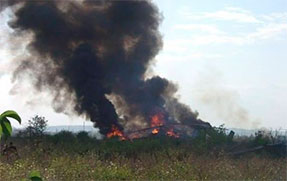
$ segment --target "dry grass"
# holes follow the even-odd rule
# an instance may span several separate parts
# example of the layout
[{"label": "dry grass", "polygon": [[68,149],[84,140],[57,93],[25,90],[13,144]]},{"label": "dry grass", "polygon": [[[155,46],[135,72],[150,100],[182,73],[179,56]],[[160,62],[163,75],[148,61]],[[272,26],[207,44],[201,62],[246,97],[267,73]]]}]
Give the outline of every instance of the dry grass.
[{"label": "dry grass", "polygon": [[116,140],[98,141],[91,139],[87,141],[80,141],[75,138],[71,138],[69,142],[49,139],[36,146],[32,144],[34,141],[24,140],[16,140],[21,157],[20,159],[8,162],[1,158],[0,167],[0,180],[20,180],[27,177],[28,173],[32,170],[39,170],[45,180],[53,180],[57,181],[62,180],[75,181],[82,180],[286,180],[287,177],[286,158],[275,158],[268,155],[261,154],[259,155],[251,154],[238,158],[232,158],[228,156],[223,152],[217,151],[212,153],[204,149],[200,155],[197,149],[188,141],[181,141],[172,139],[160,138],[144,139],[131,142],[120,142]]}]

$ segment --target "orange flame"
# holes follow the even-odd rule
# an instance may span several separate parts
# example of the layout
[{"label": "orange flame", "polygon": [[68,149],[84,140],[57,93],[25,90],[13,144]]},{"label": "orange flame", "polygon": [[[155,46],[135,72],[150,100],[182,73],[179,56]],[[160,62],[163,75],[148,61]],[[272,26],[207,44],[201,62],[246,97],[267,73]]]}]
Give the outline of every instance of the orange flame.
[{"label": "orange flame", "polygon": [[[153,127],[162,126],[164,123],[164,115],[161,113],[159,113],[157,114],[153,116],[152,115],[151,122],[151,127]],[[159,132],[159,128],[156,128],[152,130],[152,134],[158,134]]]},{"label": "orange flame", "polygon": [[164,116],[160,113],[157,114],[153,116],[152,115],[151,122],[151,127],[162,126],[164,122]]},{"label": "orange flame", "polygon": [[152,134],[158,134],[159,133],[159,129],[157,128],[158,129],[153,129],[152,132]]},{"label": "orange flame", "polygon": [[173,130],[173,128],[171,128],[166,132],[166,136],[167,135],[171,137],[179,138],[179,134],[175,133]]},{"label": "orange flame", "polygon": [[126,139],[122,131],[119,130],[118,127],[117,127],[114,125],[112,125],[112,129],[111,132],[110,132],[106,135],[108,138],[115,137],[119,137],[120,140],[126,140]]}]

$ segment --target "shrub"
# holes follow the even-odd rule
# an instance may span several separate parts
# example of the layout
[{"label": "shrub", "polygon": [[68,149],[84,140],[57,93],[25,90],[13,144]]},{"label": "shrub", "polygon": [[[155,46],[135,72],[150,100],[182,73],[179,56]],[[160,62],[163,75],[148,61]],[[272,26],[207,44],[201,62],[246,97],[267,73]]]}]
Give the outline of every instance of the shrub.
[{"label": "shrub", "polygon": [[77,136],[78,141],[82,142],[86,142],[90,140],[91,139],[88,134],[89,133],[85,131],[81,131],[77,133],[76,138]]},{"label": "shrub", "polygon": [[52,138],[53,142],[57,144],[58,143],[66,143],[70,144],[74,142],[75,141],[75,137],[73,133],[69,131],[61,131],[52,136]]},{"label": "shrub", "polygon": [[253,143],[254,145],[258,146],[265,145],[269,143],[271,143],[271,133],[267,133],[266,131],[260,130],[259,131],[255,133],[255,137]]},{"label": "shrub", "polygon": [[42,117],[37,115],[35,116],[30,120],[28,120],[28,126],[25,131],[26,133],[29,137],[36,136],[36,137],[39,136],[43,136],[44,133],[47,128],[47,122],[49,121],[44,118],[46,117]]}]

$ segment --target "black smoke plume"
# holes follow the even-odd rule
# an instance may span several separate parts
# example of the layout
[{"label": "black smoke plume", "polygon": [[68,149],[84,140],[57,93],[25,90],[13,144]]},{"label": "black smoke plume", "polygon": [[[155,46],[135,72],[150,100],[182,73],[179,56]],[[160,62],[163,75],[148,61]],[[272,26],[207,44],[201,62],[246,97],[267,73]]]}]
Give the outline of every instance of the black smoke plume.
[{"label": "black smoke plume", "polygon": [[[159,111],[164,114],[166,120],[176,122],[188,123],[201,122],[197,118],[197,114],[193,113],[190,108],[178,102],[174,95],[177,90],[175,86],[167,80],[158,76],[146,79],[145,75],[148,67],[162,47],[162,40],[158,28],[161,21],[161,16],[156,6],[151,1],[112,1],[108,0],[96,1],[81,1],[71,0],[67,1],[49,0],[7,0],[2,2],[1,10],[9,6],[14,11],[16,18],[8,24],[17,32],[33,32],[33,38],[27,47],[31,57],[22,61],[13,75],[16,79],[25,74],[30,75],[35,88],[40,91],[50,91],[54,98],[53,103],[55,110],[59,112],[64,111],[68,104],[74,104],[73,109],[77,114],[86,116],[99,128],[102,134],[107,134],[115,126],[122,130],[123,126],[120,121],[132,122],[139,118],[148,125],[151,117]],[[126,111],[120,115],[116,111],[115,106]],[[114,101],[108,100],[109,95],[114,95]]]}]

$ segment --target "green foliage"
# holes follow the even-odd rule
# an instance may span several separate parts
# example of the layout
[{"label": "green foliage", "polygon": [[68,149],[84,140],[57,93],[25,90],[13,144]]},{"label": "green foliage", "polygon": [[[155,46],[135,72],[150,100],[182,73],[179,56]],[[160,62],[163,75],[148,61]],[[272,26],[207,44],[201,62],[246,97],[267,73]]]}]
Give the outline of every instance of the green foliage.
[{"label": "green foliage", "polygon": [[39,116],[38,115],[34,116],[31,120],[28,120],[28,126],[25,131],[30,137],[33,136],[43,136],[44,133],[47,128],[47,122],[49,121],[44,118],[46,117]]},{"label": "green foliage", "polygon": [[42,179],[39,171],[34,170],[32,171],[31,171],[29,175],[29,179],[32,181],[42,181]]},{"label": "green foliage", "polygon": [[223,126],[225,125],[220,125],[219,127],[215,127],[212,129],[208,131],[208,133],[210,137],[210,139],[209,143],[213,144],[211,145],[216,145],[227,144],[231,142],[232,142],[232,140],[233,136],[228,136],[231,134],[227,134],[227,129]]},{"label": "green foliage", "polygon": [[[221,148],[225,146],[227,146],[233,144],[233,142],[234,132],[232,131],[228,132],[224,125],[220,125],[219,127],[214,127],[210,129],[206,130],[200,130],[196,138],[193,139],[193,146],[192,146],[195,151],[200,154],[205,154],[206,152],[215,151],[216,151],[217,148]],[[220,151],[220,150],[221,149],[217,150]]]},{"label": "green foliage", "polygon": [[271,143],[271,132],[270,134],[265,131],[259,130],[259,131],[255,133],[255,137],[253,143],[253,144],[257,146],[266,145],[266,144]]},{"label": "green foliage", "polygon": [[11,136],[12,134],[12,127],[10,121],[6,118],[2,118],[2,120],[0,124],[1,124],[1,127],[3,132],[5,136]]},{"label": "green foliage", "polygon": [[78,132],[76,136],[79,141],[82,142],[86,142],[90,140],[90,138],[88,134],[89,133],[85,131],[81,131],[79,132]]},{"label": "green foliage", "polygon": [[0,115],[0,139],[4,133],[5,138],[6,137],[8,137],[12,135],[12,127],[10,121],[9,122],[8,118],[12,118],[16,120],[21,124],[21,119],[19,115],[14,111],[10,110],[6,111]]},{"label": "green foliage", "polygon": [[69,144],[75,142],[75,136],[72,132],[68,131],[61,131],[59,132],[54,135],[53,136],[52,138],[53,142],[57,144],[58,143],[67,143]]},{"label": "green foliage", "polygon": [[0,115],[0,119],[4,118],[8,118],[9,117],[14,119],[18,121],[20,125],[21,123],[21,119],[19,115],[14,111],[10,110],[6,111]]}]

